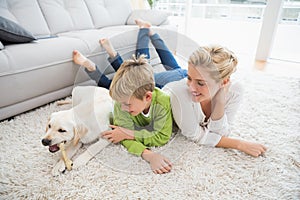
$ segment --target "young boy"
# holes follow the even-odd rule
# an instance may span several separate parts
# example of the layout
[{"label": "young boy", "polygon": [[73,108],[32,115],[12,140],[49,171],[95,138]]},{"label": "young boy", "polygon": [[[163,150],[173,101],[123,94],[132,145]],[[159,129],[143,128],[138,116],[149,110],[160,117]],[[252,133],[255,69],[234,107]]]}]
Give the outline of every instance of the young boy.
[{"label": "young boy", "polygon": [[102,133],[102,138],[103,137],[114,143],[120,142],[131,153],[140,156],[145,160],[150,163],[150,166],[154,173],[160,174],[170,172],[172,165],[168,159],[161,155],[150,150],[149,147],[156,146],[162,146],[168,142],[172,133],[172,114],[169,96],[163,92],[158,88],[155,88],[154,77],[152,68],[143,54],[138,58],[134,58],[127,60],[125,60],[114,76],[110,88],[110,94],[112,99],[116,101],[114,107],[114,125],[110,125],[113,130],[106,131]]}]

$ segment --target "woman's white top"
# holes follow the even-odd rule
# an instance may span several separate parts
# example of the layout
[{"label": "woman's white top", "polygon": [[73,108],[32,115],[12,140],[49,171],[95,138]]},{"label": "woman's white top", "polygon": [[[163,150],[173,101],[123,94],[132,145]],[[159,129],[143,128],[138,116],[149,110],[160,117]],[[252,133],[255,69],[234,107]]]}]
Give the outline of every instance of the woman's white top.
[{"label": "woman's white top", "polygon": [[186,79],[182,79],[182,80],[169,83],[162,89],[170,95],[173,117],[176,123],[180,129],[182,134],[191,140],[201,144],[212,146],[216,146],[219,142],[222,136],[228,136],[230,133],[230,126],[232,122],[242,100],[243,90],[241,84],[237,83],[233,83],[229,86],[228,91],[226,95],[226,99],[225,110],[223,117],[216,121],[209,119],[205,122],[206,117],[202,110],[200,103],[192,101],[192,96],[190,92],[186,83],[187,81]]}]

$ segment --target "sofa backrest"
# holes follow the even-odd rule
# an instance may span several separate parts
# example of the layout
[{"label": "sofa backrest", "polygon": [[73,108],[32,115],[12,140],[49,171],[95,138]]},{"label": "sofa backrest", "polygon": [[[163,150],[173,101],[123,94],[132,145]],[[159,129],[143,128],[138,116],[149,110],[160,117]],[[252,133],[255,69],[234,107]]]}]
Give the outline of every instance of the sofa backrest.
[{"label": "sofa backrest", "polygon": [[38,38],[53,35],[64,32],[86,29],[99,28],[115,25],[124,25],[132,10],[130,0],[0,0],[0,16],[7,18],[19,24]]},{"label": "sofa backrest", "polygon": [[87,7],[89,8],[90,14],[94,23],[95,28],[101,28],[106,26],[117,25],[123,25],[125,24],[127,19],[132,11],[131,4],[130,0],[85,0]]},{"label": "sofa backrest", "polygon": [[39,4],[47,22],[52,35],[55,34],[68,31],[86,29],[90,29],[94,28],[92,20],[87,7],[84,0],[38,0]]},{"label": "sofa backrest", "polygon": [[13,21],[25,28],[25,29],[29,31],[37,37],[42,37],[51,35],[50,34],[50,30],[49,30],[46,22],[41,11],[38,3],[37,0],[0,0],[0,16],[4,17]]}]

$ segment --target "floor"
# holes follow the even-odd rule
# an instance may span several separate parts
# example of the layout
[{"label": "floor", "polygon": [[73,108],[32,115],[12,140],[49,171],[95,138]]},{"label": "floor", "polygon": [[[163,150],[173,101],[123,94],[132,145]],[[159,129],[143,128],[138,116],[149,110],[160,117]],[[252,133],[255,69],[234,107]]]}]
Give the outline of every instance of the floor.
[{"label": "floor", "polygon": [[254,69],[257,70],[268,73],[285,76],[291,77],[300,78],[300,63],[295,63],[291,62],[274,60],[271,60],[267,62],[258,61],[254,62]]},{"label": "floor", "polygon": [[256,61],[254,57],[248,54],[241,53],[237,53],[237,56],[239,60],[238,69],[241,69],[237,72],[245,74],[249,71],[253,71],[253,70],[262,72],[267,74],[271,74],[281,76],[289,77],[300,78],[300,63],[284,61],[272,59],[270,59],[266,62],[262,61]]}]

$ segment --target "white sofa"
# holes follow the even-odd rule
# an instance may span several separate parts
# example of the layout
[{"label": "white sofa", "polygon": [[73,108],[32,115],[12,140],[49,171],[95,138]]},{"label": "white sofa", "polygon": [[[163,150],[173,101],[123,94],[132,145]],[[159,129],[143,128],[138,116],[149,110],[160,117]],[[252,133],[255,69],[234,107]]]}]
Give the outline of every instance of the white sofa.
[{"label": "white sofa", "polygon": [[[79,66],[76,66],[72,61],[72,52],[75,48],[98,64],[102,71],[112,77],[114,71],[107,62],[107,55],[98,42],[100,38],[110,38],[114,46],[125,58],[130,56],[134,52],[138,28],[134,23],[134,19],[141,18],[151,21],[161,36],[172,49],[172,44],[169,40],[170,30],[174,31],[174,27],[169,25],[167,13],[150,10],[133,10],[129,0],[0,0],[0,16],[15,22],[34,35],[37,39],[28,43],[14,44],[4,45],[4,47],[0,52],[0,120],[6,119],[28,110],[32,109],[50,102],[70,95],[73,87],[78,84],[94,84]],[[158,63],[158,59],[152,59],[152,64]],[[151,58],[157,58],[157,55],[153,54]]]}]

